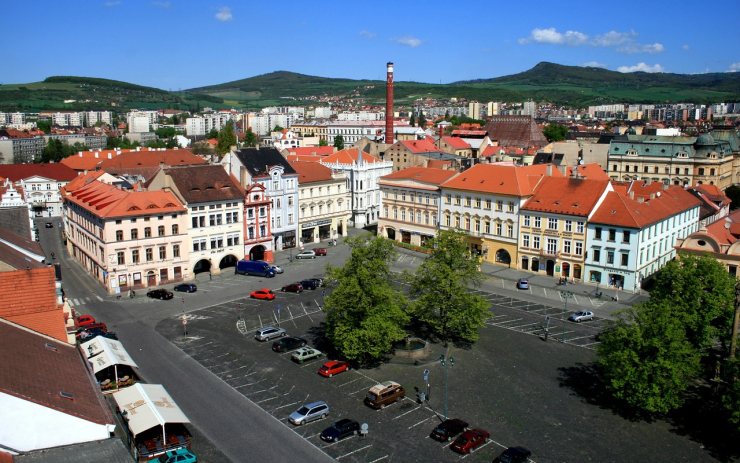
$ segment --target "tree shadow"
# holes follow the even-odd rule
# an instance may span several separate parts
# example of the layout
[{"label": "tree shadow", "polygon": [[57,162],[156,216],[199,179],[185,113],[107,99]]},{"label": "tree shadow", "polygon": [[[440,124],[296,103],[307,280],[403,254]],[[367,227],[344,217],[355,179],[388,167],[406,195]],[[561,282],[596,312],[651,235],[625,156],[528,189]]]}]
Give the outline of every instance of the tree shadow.
[{"label": "tree shadow", "polygon": [[570,389],[587,403],[609,411],[631,422],[645,421],[649,423],[661,419],[672,426],[671,432],[688,438],[700,444],[715,458],[721,461],[732,461],[740,456],[740,448],[737,444],[740,440],[740,432],[728,422],[726,410],[721,406],[719,394],[715,394],[710,385],[699,385],[692,388],[687,392],[686,401],[682,407],[662,417],[648,414],[632,407],[611,395],[603,382],[597,365],[593,363],[587,364],[579,363],[574,366],[558,368],[560,386]]}]

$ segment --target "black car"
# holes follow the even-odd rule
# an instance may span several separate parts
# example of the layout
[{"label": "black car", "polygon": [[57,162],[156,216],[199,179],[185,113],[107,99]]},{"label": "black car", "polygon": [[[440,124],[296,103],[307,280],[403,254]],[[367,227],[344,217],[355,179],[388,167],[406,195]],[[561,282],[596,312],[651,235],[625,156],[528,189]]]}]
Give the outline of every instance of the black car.
[{"label": "black car", "polygon": [[168,300],[173,298],[173,293],[165,289],[155,289],[147,292],[147,297],[152,298],[163,300]]},{"label": "black car", "polygon": [[288,292],[301,293],[304,289],[304,288],[301,283],[293,283],[280,288],[284,292]]},{"label": "black car", "polygon": [[359,433],[360,427],[359,422],[349,419],[343,419],[336,422],[331,426],[325,429],[320,435],[321,439],[328,442],[335,442],[352,435]]},{"label": "black car", "polygon": [[45,224],[45,228],[53,228],[53,223],[49,222],[46,222]]},{"label": "black car", "polygon": [[307,345],[307,341],[304,339],[296,337],[285,337],[274,342],[272,346],[272,350],[276,352],[286,352],[294,350]]},{"label": "black car", "polygon": [[468,423],[459,419],[446,419],[441,423],[430,433],[430,437],[439,441],[449,441],[463,431],[468,427]]},{"label": "black car", "polygon": [[314,290],[320,287],[321,287],[322,281],[321,279],[315,278],[311,278],[309,279],[303,280],[299,283],[303,286],[304,289],[309,289]]},{"label": "black car", "polygon": [[77,335],[80,342],[85,342],[99,336],[105,337],[111,339],[116,340],[118,339],[117,335],[113,332],[109,332],[103,329],[99,328],[82,329]]},{"label": "black car", "polygon": [[195,284],[191,283],[183,283],[176,285],[173,289],[178,292],[182,292],[193,293],[197,291],[197,287]]},{"label": "black car", "polygon": [[523,447],[509,447],[494,461],[502,463],[522,463],[527,462],[531,455],[531,451]]}]

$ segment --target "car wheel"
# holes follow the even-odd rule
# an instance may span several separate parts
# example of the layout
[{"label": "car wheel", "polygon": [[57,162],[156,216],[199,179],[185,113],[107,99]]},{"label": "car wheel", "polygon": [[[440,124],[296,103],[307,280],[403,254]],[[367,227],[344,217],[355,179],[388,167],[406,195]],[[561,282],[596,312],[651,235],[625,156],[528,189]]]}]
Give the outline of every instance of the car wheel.
[{"label": "car wheel", "polygon": [[324,419],[326,416],[326,414],[322,414],[321,417],[321,419]]},{"label": "car wheel", "polygon": [[576,319],[576,322],[579,323],[581,322],[581,319]]}]

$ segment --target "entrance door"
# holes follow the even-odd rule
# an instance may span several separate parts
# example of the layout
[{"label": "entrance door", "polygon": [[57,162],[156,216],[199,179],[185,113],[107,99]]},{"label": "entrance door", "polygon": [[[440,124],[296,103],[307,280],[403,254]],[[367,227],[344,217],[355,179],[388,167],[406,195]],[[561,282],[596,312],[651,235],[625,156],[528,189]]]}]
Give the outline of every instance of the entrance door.
[{"label": "entrance door", "polygon": [[156,286],[156,274],[153,273],[155,272],[149,272],[147,275],[147,286]]},{"label": "entrance door", "polygon": [[552,276],[554,275],[554,271],[555,263],[553,260],[547,260],[546,265],[546,273],[548,276]]}]

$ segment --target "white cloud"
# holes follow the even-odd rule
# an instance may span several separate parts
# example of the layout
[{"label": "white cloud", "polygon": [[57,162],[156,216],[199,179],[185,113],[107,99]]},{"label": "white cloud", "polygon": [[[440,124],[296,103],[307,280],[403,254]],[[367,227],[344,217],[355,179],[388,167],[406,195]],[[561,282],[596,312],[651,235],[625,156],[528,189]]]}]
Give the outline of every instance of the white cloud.
[{"label": "white cloud", "polygon": [[221,7],[217,13],[216,13],[215,17],[218,21],[225,22],[231,21],[233,18],[231,10],[229,7]]},{"label": "white cloud", "polygon": [[730,72],[736,72],[740,71],[740,62],[730,63],[728,70]]},{"label": "white cloud", "polygon": [[664,72],[663,68],[660,64],[650,65],[643,62],[639,62],[638,64],[630,66],[621,66],[617,68],[618,72],[626,73],[637,72],[642,72],[653,73]]},{"label": "white cloud", "polygon": [[373,39],[376,35],[376,33],[370,31],[364,30],[363,30],[358,34],[362,37],[368,39]]},{"label": "white cloud", "polygon": [[681,48],[685,51],[688,51],[690,48],[691,47],[687,44],[683,44]]},{"label": "white cloud", "polygon": [[652,54],[664,51],[664,47],[662,43],[642,44],[637,41],[638,34],[634,31],[622,32],[612,30],[592,37],[583,32],[570,30],[563,32],[558,31],[556,28],[536,28],[531,31],[528,37],[517,39],[520,44],[538,43],[558,45],[577,46],[608,47],[616,47],[616,51],[624,53],[645,53]]},{"label": "white cloud", "polygon": [[580,66],[586,67],[605,68],[607,68],[607,64],[601,63],[597,61],[589,61],[584,63]]},{"label": "white cloud", "polygon": [[416,48],[422,44],[421,40],[415,37],[409,36],[405,36],[394,40],[398,43],[402,45],[408,46],[412,48]]},{"label": "white cloud", "polygon": [[104,1],[104,6],[107,7],[112,7],[117,6],[121,4],[121,2],[116,0],[110,0],[105,2]]}]

